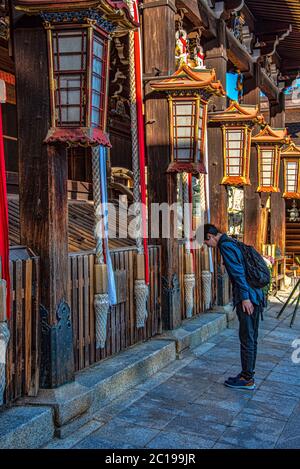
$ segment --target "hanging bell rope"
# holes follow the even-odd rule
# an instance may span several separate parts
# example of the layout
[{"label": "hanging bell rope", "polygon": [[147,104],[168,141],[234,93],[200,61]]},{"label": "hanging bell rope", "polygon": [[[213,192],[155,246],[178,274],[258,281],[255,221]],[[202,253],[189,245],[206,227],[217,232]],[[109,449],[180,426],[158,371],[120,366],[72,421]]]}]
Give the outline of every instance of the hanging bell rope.
[{"label": "hanging bell rope", "polygon": [[2,269],[1,256],[0,259],[0,407],[4,402],[4,396],[6,385],[6,353],[9,340],[10,336],[10,333],[7,322],[7,294],[6,281],[2,277]]},{"label": "hanging bell rope", "polygon": [[185,246],[185,263],[184,286],[185,301],[186,317],[188,318],[192,317],[194,306],[194,297],[195,279],[195,275],[193,267],[193,256],[191,252],[190,246],[191,232],[191,217],[189,191],[189,178],[188,173],[183,173],[182,179],[183,187],[184,216],[184,221],[185,235],[187,238]]},{"label": "hanging bell rope", "polygon": [[207,246],[204,245],[202,251],[202,271],[201,275],[202,281],[203,301],[204,307],[205,310],[209,309],[211,304],[212,290],[212,274],[210,270],[209,250],[208,250]]},{"label": "hanging bell rope", "polygon": [[109,309],[109,302],[107,276],[107,267],[104,260],[103,243],[103,235],[104,231],[101,204],[100,168],[99,161],[99,146],[92,147],[92,163],[93,185],[94,209],[95,224],[94,235],[96,242],[94,273],[94,286],[95,292],[94,301],[94,305],[96,320],[96,348],[104,348],[105,346],[107,334],[107,320]]},{"label": "hanging bell rope", "polygon": [[[147,308],[147,301],[149,290],[145,280],[145,264],[144,249],[142,239],[142,235],[143,231],[142,226],[141,200],[140,193],[140,176],[139,157],[138,134],[137,112],[136,91],[135,55],[135,50],[134,31],[129,31],[129,69],[130,91],[130,104],[131,126],[132,148],[133,191],[133,197],[136,209],[135,216],[137,233],[136,240],[137,253],[136,278],[134,288],[135,293],[136,315],[136,326],[139,328],[144,327],[146,319],[148,315]],[[133,7],[133,2],[128,3]]]}]

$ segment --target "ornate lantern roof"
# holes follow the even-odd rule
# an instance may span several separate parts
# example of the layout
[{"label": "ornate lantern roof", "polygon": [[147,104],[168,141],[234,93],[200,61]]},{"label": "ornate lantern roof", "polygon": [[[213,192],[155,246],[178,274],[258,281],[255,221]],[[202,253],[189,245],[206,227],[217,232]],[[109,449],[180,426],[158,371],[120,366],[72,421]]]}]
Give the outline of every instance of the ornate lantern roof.
[{"label": "ornate lantern roof", "polygon": [[151,87],[156,90],[171,93],[194,91],[200,91],[204,97],[207,93],[207,99],[212,95],[225,96],[225,91],[220,81],[216,79],[216,73],[214,69],[193,69],[184,62],[175,73],[171,77],[158,82],[152,82]]},{"label": "ornate lantern roof", "polygon": [[285,128],[276,129],[269,126],[269,125],[265,125],[256,136],[252,136],[252,141],[253,143],[262,144],[277,144],[281,145],[285,144],[289,140],[288,135],[287,129]]},{"label": "ornate lantern roof", "polygon": [[237,102],[233,101],[227,109],[222,112],[210,113],[209,119],[209,123],[215,124],[230,123],[237,124],[242,123],[248,123],[252,126],[257,123],[261,123],[264,122],[264,118],[259,112],[258,106],[254,105],[242,105]]},{"label": "ornate lantern roof", "polygon": [[110,146],[109,138],[106,132],[109,61],[110,34],[125,32],[137,26],[126,3],[109,0],[98,1],[92,0],[67,1],[29,0],[17,0],[16,5],[17,9],[32,15],[40,15],[47,33],[49,82],[51,113],[51,126],[44,142],[49,143],[61,142],[71,145],[94,145],[99,144]]},{"label": "ornate lantern roof", "polygon": [[255,124],[264,122],[264,118],[260,114],[257,106],[241,105],[236,102],[232,102],[228,108],[221,112],[211,113],[209,116],[209,123],[213,126],[218,126],[222,127],[223,137],[224,175],[221,183],[226,185],[241,186],[250,184],[249,174],[251,145],[251,136],[252,128]]},{"label": "ornate lantern roof", "polygon": [[82,10],[87,10],[91,9],[97,11],[104,16],[106,20],[114,24],[117,32],[126,31],[139,25],[133,19],[126,1],[102,0],[53,0],[15,0],[16,9],[28,14],[40,14],[41,12],[48,13],[53,12],[62,14],[62,19],[66,19],[70,16],[70,12],[74,12]]},{"label": "ornate lantern roof", "polygon": [[289,143],[290,139],[288,136],[286,128],[278,129],[274,129],[267,125],[262,128],[258,134],[252,137],[252,143],[255,143],[257,147],[258,157],[258,174],[259,184],[257,190],[259,192],[279,192],[280,154],[280,148],[285,144]]},{"label": "ornate lantern roof", "polygon": [[300,199],[300,147],[296,146],[294,142],[291,142],[288,147],[281,151],[281,156],[283,160],[284,164],[284,190],[283,197],[286,198]]},{"label": "ornate lantern roof", "polygon": [[204,150],[206,143],[207,113],[207,105],[211,96],[215,95],[220,96],[224,96],[225,92],[220,81],[216,80],[216,74],[214,70],[192,68],[184,62],[175,73],[169,78],[156,82],[151,82],[151,87],[157,91],[162,91],[167,94],[169,102],[169,118],[171,153],[171,162],[168,168],[168,172],[186,172],[195,174],[206,173],[204,162]]}]

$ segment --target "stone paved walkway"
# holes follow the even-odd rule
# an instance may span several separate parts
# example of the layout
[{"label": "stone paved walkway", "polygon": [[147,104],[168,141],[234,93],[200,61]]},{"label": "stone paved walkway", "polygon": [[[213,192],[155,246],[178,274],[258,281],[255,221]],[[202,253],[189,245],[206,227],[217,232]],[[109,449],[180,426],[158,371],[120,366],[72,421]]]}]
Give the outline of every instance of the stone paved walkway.
[{"label": "stone paved walkway", "polygon": [[292,346],[292,342],[300,337],[300,310],[292,330],[289,326],[291,307],[285,312],[283,320],[278,321],[275,316],[282,303],[273,298],[272,306],[265,314],[265,321],[261,322],[256,377],[257,389],[253,391],[243,391],[228,389],[223,384],[224,378],[239,373],[239,346],[236,323],[223,332],[215,336],[208,342],[189,352],[181,359],[168,366],[154,376],[104,407],[93,419],[74,434],[63,440],[54,440],[46,448],[74,448],[78,449],[103,448],[107,449],[138,448],[175,448],[179,449],[240,448],[300,448],[300,364],[293,363],[291,356],[295,350]]}]

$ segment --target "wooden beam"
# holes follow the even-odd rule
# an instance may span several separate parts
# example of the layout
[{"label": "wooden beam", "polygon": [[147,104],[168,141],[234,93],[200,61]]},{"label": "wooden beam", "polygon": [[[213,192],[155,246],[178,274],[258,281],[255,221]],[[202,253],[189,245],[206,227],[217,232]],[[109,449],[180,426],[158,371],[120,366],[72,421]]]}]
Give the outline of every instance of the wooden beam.
[{"label": "wooden beam", "polygon": [[182,9],[186,10],[185,16],[188,18],[195,27],[204,27],[203,35],[207,37],[216,37],[217,33],[216,26],[216,18],[211,10],[206,3],[200,0],[176,0],[176,5],[178,9]]},{"label": "wooden beam", "polygon": [[[283,256],[285,252],[285,201],[282,196],[284,188],[283,161],[281,163],[280,178],[279,185],[281,192],[272,194],[271,197],[271,222],[270,231],[271,243],[279,247]],[[270,123],[272,127],[279,128],[285,127],[285,96],[283,92],[280,94],[279,103],[274,103],[270,102]]]},{"label": "wooden beam", "polygon": [[259,74],[258,80],[258,85],[262,92],[272,101],[278,102],[279,100],[280,91],[279,89],[273,81],[267,75],[263,69],[259,66],[258,72]]},{"label": "wooden beam", "polygon": [[227,52],[229,60],[241,70],[241,72],[246,73],[250,76],[254,75],[253,74],[253,66],[254,62],[251,56],[243,46],[235,37],[233,33],[226,27]]},{"label": "wooden beam", "polygon": [[[260,196],[256,191],[258,183],[257,151],[255,147],[251,147],[250,168],[250,177],[251,185],[244,188],[245,194],[244,230],[244,241],[246,244],[253,245],[256,249],[260,250],[261,240],[260,234],[261,230],[261,201]],[[258,76],[258,67],[256,63],[254,70],[254,76],[245,80],[243,102],[244,104],[257,105],[260,101],[260,92]],[[255,128],[253,132],[255,133]]]},{"label": "wooden beam", "polygon": [[41,387],[56,387],[73,379],[74,371],[72,328],[66,319],[69,313],[66,301],[68,286],[68,236],[67,197],[67,161],[66,148],[58,146],[48,146],[43,143],[50,125],[50,111],[46,32],[42,27],[33,28],[18,28],[14,30],[15,50],[16,84],[18,99],[19,181],[21,243],[32,249],[40,258],[41,311],[42,321],[42,339]]},{"label": "wooden beam", "polygon": [[[145,105],[146,139],[148,166],[148,185],[149,221],[152,215],[151,208],[152,203],[160,204],[165,203],[170,205],[177,202],[177,176],[166,173],[170,160],[169,119],[167,98],[163,95],[156,96],[148,82],[145,89]],[[175,72],[175,59],[174,48],[169,45],[169,38],[175,38],[175,12],[167,6],[158,6],[143,10],[144,74],[152,75],[155,67],[159,68],[163,75],[169,75]],[[161,244],[162,306],[163,329],[173,329],[181,324],[181,309],[178,266],[179,258],[179,250],[178,241],[174,236],[174,219],[171,228],[171,234],[169,238],[162,237],[153,241]],[[157,44],[162,44],[159,48],[153,46],[153,36]],[[144,1],[147,6],[147,0]]]}]

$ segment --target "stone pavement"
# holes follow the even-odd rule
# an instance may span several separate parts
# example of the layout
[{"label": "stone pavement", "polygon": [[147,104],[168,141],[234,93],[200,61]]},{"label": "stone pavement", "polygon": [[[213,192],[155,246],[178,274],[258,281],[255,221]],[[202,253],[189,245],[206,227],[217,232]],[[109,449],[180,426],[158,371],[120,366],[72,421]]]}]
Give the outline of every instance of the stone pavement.
[{"label": "stone pavement", "polygon": [[[92,419],[73,434],[63,440],[55,439],[46,448],[106,449],[163,448],[191,449],[286,448],[300,448],[300,310],[293,328],[289,328],[291,306],[280,321],[275,318],[282,304],[273,297],[272,302],[260,327],[256,380],[257,387],[255,391],[243,391],[226,388],[223,383],[227,376],[237,374],[240,370],[237,322],[202,345],[186,353],[181,360],[177,360],[169,365],[149,379],[112,401],[95,414]],[[295,339],[299,339],[298,346],[299,352],[291,345]],[[292,361],[292,352],[299,360],[298,364]],[[280,297],[285,300],[284,293]]]}]

